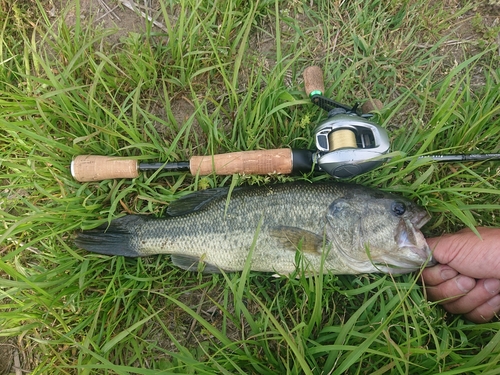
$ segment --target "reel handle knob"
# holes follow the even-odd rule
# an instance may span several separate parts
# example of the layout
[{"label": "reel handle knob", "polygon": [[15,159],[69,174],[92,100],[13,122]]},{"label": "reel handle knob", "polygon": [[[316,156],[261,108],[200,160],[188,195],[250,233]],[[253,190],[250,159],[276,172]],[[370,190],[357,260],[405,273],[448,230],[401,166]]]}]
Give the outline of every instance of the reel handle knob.
[{"label": "reel handle knob", "polygon": [[323,74],[321,68],[318,66],[309,66],[304,70],[303,74],[305,90],[306,94],[310,97],[312,95],[323,95],[325,88],[323,78]]},{"label": "reel handle knob", "polygon": [[378,99],[369,99],[361,106],[361,110],[363,114],[367,114],[372,112],[375,111],[379,111],[383,109],[384,107],[383,103]]}]

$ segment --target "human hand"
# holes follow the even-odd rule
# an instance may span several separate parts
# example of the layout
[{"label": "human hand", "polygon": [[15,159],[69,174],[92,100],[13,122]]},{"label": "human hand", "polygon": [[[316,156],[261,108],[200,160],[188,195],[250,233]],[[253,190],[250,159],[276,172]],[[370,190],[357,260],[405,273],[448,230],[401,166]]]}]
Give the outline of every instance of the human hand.
[{"label": "human hand", "polygon": [[495,317],[500,311],[500,228],[477,228],[481,238],[468,229],[463,230],[456,233],[434,238],[426,239],[433,252],[433,256],[439,264],[433,267],[426,268],[422,273],[422,277],[429,299],[435,301],[439,301],[447,311],[456,314],[463,314],[468,319],[477,323],[484,323]]}]

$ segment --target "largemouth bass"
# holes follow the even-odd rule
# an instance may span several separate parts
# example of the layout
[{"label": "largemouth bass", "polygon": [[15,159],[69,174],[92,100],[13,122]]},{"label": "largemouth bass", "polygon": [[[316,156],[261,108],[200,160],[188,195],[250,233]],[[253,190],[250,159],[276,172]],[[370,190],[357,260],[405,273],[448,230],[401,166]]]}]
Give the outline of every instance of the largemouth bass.
[{"label": "largemouth bass", "polygon": [[336,183],[311,184],[306,182],[258,187],[235,188],[231,192],[225,187],[196,192],[180,198],[169,206],[166,217],[154,218],[143,215],[129,215],[114,220],[108,225],[80,233],[75,241],[78,246],[92,252],[131,257],[148,256],[156,254],[170,254],[174,264],[186,270],[202,269],[206,272],[229,272],[243,270],[248,259],[251,270],[281,274],[292,274],[301,263],[301,270],[308,273],[356,274],[363,273],[407,273],[433,263],[430,250],[420,229],[430,218],[426,211],[411,201],[399,196],[360,186]]}]

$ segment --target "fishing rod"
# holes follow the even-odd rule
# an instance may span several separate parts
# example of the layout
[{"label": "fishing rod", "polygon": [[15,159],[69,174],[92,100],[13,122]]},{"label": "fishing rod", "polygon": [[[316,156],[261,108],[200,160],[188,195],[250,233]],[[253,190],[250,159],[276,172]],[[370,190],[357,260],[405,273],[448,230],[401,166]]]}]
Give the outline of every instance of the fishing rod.
[{"label": "fishing rod", "polygon": [[[283,148],[279,149],[235,152],[208,156],[192,156],[189,161],[157,163],[145,163],[132,159],[117,157],[94,155],[82,155],[75,157],[71,164],[71,174],[78,182],[88,182],[119,178],[135,178],[139,176],[139,172],[151,170],[188,171],[193,175],[205,175],[216,174],[220,175],[243,174],[251,175],[288,174],[315,170],[325,172],[337,178],[349,178],[365,173],[381,165],[389,159],[383,156],[389,152],[390,142],[386,130],[371,120],[373,110],[382,110],[382,103],[377,100],[368,101],[360,107],[357,103],[351,106],[340,103],[324,96],[324,85],[322,69],[317,66],[310,66],[303,71],[305,91],[312,103],[328,112],[328,116],[314,129],[316,150],[308,150]],[[421,156],[439,162],[500,160],[500,154],[434,155]]]},{"label": "fishing rod", "polygon": [[324,86],[322,71],[317,65],[306,68],[303,74],[306,94],[311,98],[312,103],[329,112],[327,119],[319,124],[315,131],[316,150],[305,150],[284,148],[271,150],[246,151],[206,156],[192,156],[189,161],[158,163],[144,163],[131,159],[116,157],[93,155],[82,155],[75,157],[71,164],[71,175],[80,182],[97,181],[116,178],[137,178],[140,171],[152,170],[187,171],[194,175],[207,175],[211,174],[228,175],[237,173],[250,175],[287,174],[301,172],[324,171],[335,177],[341,178],[350,177],[366,172],[383,163],[385,159],[372,160],[388,152],[390,145],[386,130],[368,119],[372,116],[361,111],[368,112],[372,108],[366,105],[359,109],[357,104],[351,107],[334,101],[323,96]]}]

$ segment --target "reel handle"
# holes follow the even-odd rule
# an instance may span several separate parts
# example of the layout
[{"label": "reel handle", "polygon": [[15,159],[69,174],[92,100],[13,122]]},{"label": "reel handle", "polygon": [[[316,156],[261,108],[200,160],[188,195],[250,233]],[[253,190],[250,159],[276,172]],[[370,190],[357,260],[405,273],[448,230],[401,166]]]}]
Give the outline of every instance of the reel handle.
[{"label": "reel handle", "polygon": [[321,68],[318,66],[309,66],[304,70],[303,74],[305,90],[306,94],[310,97],[313,95],[323,95],[325,88],[323,78],[323,74]]}]

